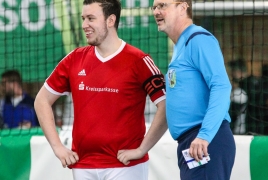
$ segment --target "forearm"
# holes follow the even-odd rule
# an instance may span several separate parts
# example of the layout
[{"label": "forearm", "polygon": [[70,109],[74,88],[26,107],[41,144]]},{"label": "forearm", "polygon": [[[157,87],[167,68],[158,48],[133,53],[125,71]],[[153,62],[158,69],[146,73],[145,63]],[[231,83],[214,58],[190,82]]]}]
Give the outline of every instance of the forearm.
[{"label": "forearm", "polygon": [[56,129],[54,117],[52,109],[52,105],[53,101],[52,102],[50,101],[49,100],[48,94],[44,91],[44,87],[43,87],[38,94],[35,100],[35,105],[34,103],[36,113],[41,127],[47,139],[53,150],[54,150],[54,147],[59,146],[63,145],[62,144],[59,137],[58,133]]},{"label": "forearm", "polygon": [[165,132],[166,132],[167,128],[165,105],[165,99],[157,104],[158,108],[153,121],[150,127],[141,144],[139,148],[143,153],[144,154],[148,152],[159,140]]},{"label": "forearm", "polygon": [[202,126],[197,136],[198,138],[203,139],[210,143],[214,137],[221,125],[223,120],[230,120],[229,118],[228,111],[230,103],[230,97],[231,87],[228,82],[228,81],[221,80],[221,82],[219,79],[218,83],[215,83],[211,89],[210,94],[208,107],[202,123]]},{"label": "forearm", "polygon": [[117,156],[118,160],[124,164],[125,165],[129,164],[130,160],[139,159],[143,157],[158,141],[166,131],[167,130],[167,126],[165,108],[165,99],[157,104],[157,111],[155,115],[154,119],[151,125],[140,146],[136,149],[132,149],[126,150],[128,149],[119,150]]}]

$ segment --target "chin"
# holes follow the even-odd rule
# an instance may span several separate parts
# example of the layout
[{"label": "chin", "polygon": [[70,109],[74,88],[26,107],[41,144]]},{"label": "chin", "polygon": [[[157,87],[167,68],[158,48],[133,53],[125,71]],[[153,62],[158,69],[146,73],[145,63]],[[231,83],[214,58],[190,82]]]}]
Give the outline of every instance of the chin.
[{"label": "chin", "polygon": [[88,45],[94,46],[94,42],[88,40],[88,42],[87,40]]},{"label": "chin", "polygon": [[162,29],[164,28],[159,27],[158,26],[158,31],[161,32],[165,31]]}]

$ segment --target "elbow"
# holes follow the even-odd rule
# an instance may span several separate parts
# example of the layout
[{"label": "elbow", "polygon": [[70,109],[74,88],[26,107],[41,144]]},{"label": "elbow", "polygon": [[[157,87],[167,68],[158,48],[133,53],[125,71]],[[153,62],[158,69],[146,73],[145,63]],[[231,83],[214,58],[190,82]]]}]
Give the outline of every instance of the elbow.
[{"label": "elbow", "polygon": [[40,96],[38,93],[34,101],[34,107],[35,111],[37,111],[38,107],[42,106],[40,104],[41,100],[40,102]]}]

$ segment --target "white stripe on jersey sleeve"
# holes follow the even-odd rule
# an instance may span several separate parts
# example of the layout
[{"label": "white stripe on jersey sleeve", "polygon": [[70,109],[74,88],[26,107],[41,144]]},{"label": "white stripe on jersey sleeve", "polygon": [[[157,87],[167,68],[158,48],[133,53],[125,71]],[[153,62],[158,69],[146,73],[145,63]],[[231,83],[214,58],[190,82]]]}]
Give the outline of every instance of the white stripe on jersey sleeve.
[{"label": "white stripe on jersey sleeve", "polygon": [[44,85],[47,90],[53,94],[62,96],[65,95],[69,95],[70,93],[71,92],[66,92],[60,93],[54,90],[45,82]]},{"label": "white stripe on jersey sleeve", "polygon": [[155,71],[156,69],[157,74],[161,74],[160,70],[159,69],[155,64],[153,60],[153,59],[150,58],[150,56],[145,57],[149,60],[152,65],[153,68],[154,66]]},{"label": "white stripe on jersey sleeve", "polygon": [[157,68],[152,59],[148,56],[147,56],[143,58],[144,61],[148,67],[151,71],[153,75],[158,74],[160,74],[160,70]]},{"label": "white stripe on jersey sleeve", "polygon": [[164,96],[162,96],[155,100],[153,103],[156,105],[163,100],[167,99],[166,98],[165,94]]}]

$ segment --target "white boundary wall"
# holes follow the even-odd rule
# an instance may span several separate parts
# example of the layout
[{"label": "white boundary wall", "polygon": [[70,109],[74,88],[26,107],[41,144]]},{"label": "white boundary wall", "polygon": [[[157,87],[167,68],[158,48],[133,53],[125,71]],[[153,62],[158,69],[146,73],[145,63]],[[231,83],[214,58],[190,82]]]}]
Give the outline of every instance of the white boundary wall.
[{"label": "white boundary wall", "polygon": [[[31,167],[30,180],[45,180],[49,179],[54,180],[73,180],[72,175],[72,171],[67,168],[63,168],[60,162],[56,157],[44,136],[33,136],[31,140]],[[168,131],[167,131],[157,144],[150,150],[149,155],[150,158],[149,163],[149,180],[179,180],[179,170],[177,164],[177,157],[176,153],[177,147],[177,142],[172,139]],[[243,179],[244,180],[250,180],[250,162],[249,157],[250,143],[254,136],[234,136],[236,144],[236,157],[234,166],[233,171],[231,176],[231,180]],[[66,147],[70,148],[72,139],[71,138],[71,132],[69,127],[69,131],[62,131],[60,135],[61,140],[66,144]]]}]

